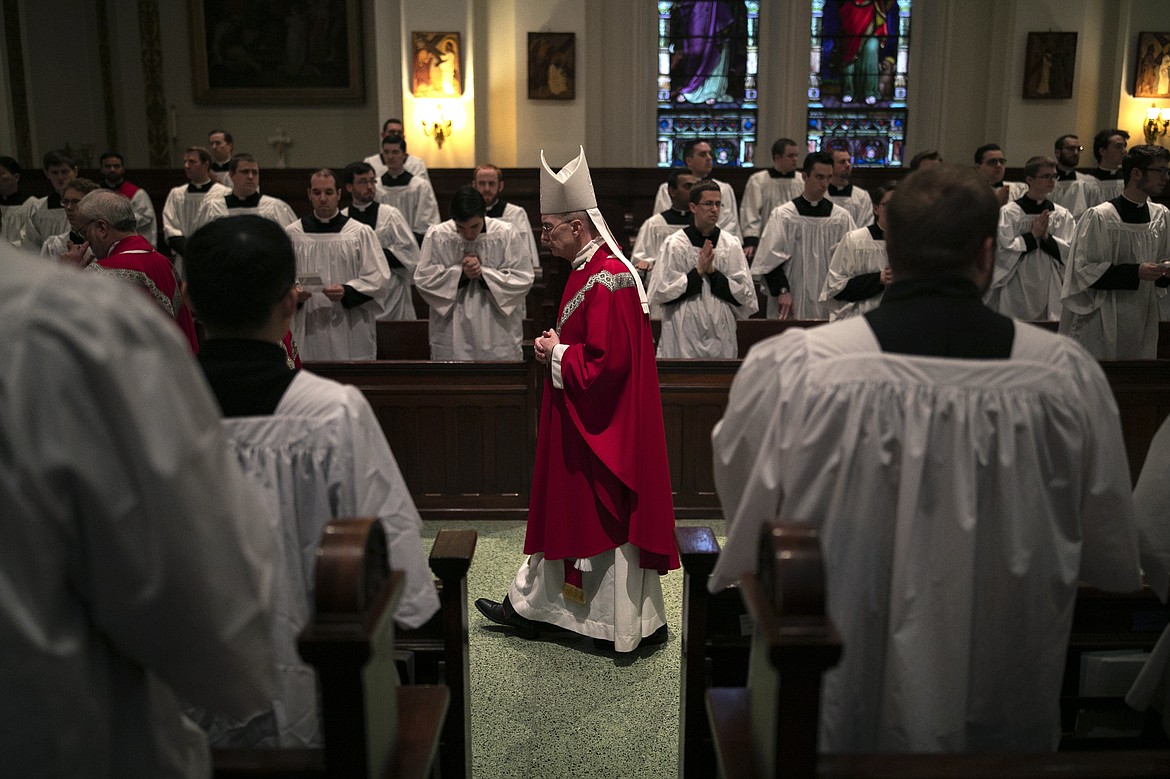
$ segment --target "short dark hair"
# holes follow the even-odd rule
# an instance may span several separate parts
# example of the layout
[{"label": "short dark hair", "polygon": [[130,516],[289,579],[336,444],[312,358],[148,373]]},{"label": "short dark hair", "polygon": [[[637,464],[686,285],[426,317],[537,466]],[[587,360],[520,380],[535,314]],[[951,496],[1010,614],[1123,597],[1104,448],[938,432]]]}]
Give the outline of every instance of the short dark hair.
[{"label": "short dark hair", "polygon": [[802,170],[805,174],[809,174],[815,164],[824,164],[833,167],[833,160],[830,153],[823,151],[809,153],[805,158],[802,166]]},{"label": "short dark hair", "polygon": [[349,163],[345,168],[343,174],[345,185],[353,184],[357,176],[376,172],[370,164],[363,161]]},{"label": "short dark hair", "polygon": [[236,174],[240,162],[258,163],[254,156],[249,153],[240,153],[233,156],[229,162],[229,174]]},{"label": "short dark hair", "polygon": [[327,176],[332,178],[334,188],[340,191],[341,184],[337,175],[331,168],[323,168],[313,172],[310,177],[310,189],[311,187],[311,179],[320,176]]},{"label": "short dark hair", "polygon": [[708,141],[704,139],[690,139],[685,141],[682,147],[682,158],[684,161],[689,157],[693,156],[695,147],[700,144],[706,144],[710,145]]},{"label": "short dark hair", "polygon": [[1048,167],[1056,168],[1057,164],[1055,159],[1046,155],[1039,155],[1031,158],[1026,162],[1023,170],[1025,178],[1035,177],[1041,169]]},{"label": "short dark hair", "polygon": [[88,178],[75,177],[68,180],[62,188],[62,193],[68,190],[72,190],[79,193],[83,196],[89,193],[101,189],[100,185]]},{"label": "short dark hair", "polygon": [[689,202],[697,205],[702,199],[703,193],[708,192],[721,192],[721,188],[717,183],[710,181],[706,181],[697,184],[691,188],[689,195]]},{"label": "short dark hair", "polygon": [[196,154],[204,165],[209,165],[213,162],[209,151],[206,147],[200,146],[190,146],[185,150],[184,155],[189,154]]},{"label": "short dark hair", "polygon": [[797,142],[789,138],[780,138],[773,142],[771,149],[771,154],[773,157],[783,155],[788,146],[797,146]]},{"label": "short dark hair", "polygon": [[1130,137],[1127,131],[1122,130],[1118,128],[1107,128],[1101,130],[1095,134],[1092,147],[1095,159],[1099,162],[1102,156],[1102,150],[1108,146],[1109,140],[1112,136],[1117,135],[1123,137],[1127,143]]},{"label": "short dark hair", "polygon": [[123,155],[116,151],[108,150],[103,152],[99,158],[99,164],[104,163],[105,160],[111,158],[116,158],[125,165],[125,161]]},{"label": "short dark hair", "polygon": [[231,133],[222,129],[214,129],[208,132],[208,138],[215,134],[222,134],[224,137],[224,141],[228,144],[234,145],[234,139]]},{"label": "short dark hair", "polygon": [[382,132],[385,133],[387,125],[394,123],[400,125],[405,126],[403,120],[396,117],[392,117],[385,120],[382,125]]},{"label": "short dark hair", "polygon": [[486,204],[481,194],[472,185],[463,185],[456,190],[452,198],[450,209],[451,218],[457,222],[462,222],[477,216],[486,217]]},{"label": "short dark hair", "polygon": [[875,205],[879,204],[886,194],[897,190],[899,182],[893,178],[880,183],[873,193],[877,195],[871,199]]},{"label": "short dark hair", "polygon": [[74,159],[61,150],[53,150],[43,154],[43,168],[46,172],[50,167],[54,167],[64,165],[72,169],[77,169],[78,165]]},{"label": "short dark hair", "polygon": [[932,149],[928,149],[920,152],[912,157],[909,167],[910,172],[918,170],[922,162],[932,160],[942,161],[942,157],[939,151]]},{"label": "short dark hair", "polygon": [[667,180],[668,189],[678,189],[678,178],[681,176],[688,175],[692,176],[694,175],[688,168],[682,167],[684,168],[672,168],[668,171]]},{"label": "short dark hair", "polygon": [[399,134],[392,134],[384,137],[381,143],[383,147],[388,144],[392,144],[399,145],[403,154],[407,153],[407,144],[403,135]]},{"label": "short dark hair", "polygon": [[0,166],[15,176],[19,176],[22,172],[22,168],[15,158],[5,155],[0,155]]},{"label": "short dark hair", "polygon": [[1129,184],[1132,171],[1146,169],[1155,162],[1161,160],[1170,162],[1170,150],[1158,145],[1142,144],[1129,149],[1122,160],[1122,174],[1125,185]]},{"label": "short dark hair", "polygon": [[1054,151],[1059,152],[1063,150],[1065,140],[1069,138],[1075,138],[1079,140],[1079,136],[1075,134],[1064,134],[1056,139],[1054,143]]},{"label": "short dark hair", "polygon": [[992,143],[988,143],[976,148],[974,155],[974,163],[977,165],[983,164],[985,153],[992,151],[1002,151],[1002,148],[998,144]]},{"label": "short dark hair", "polygon": [[984,178],[973,169],[962,166],[943,165],[917,171],[903,179],[886,210],[887,232],[886,236],[889,264],[898,278],[969,273],[986,241],[995,237],[999,215],[998,201]]},{"label": "short dark hair", "polygon": [[239,333],[257,330],[267,322],[273,308],[296,282],[296,257],[291,241],[283,228],[271,220],[254,215],[242,215],[215,220],[198,229],[185,244],[183,274],[194,309],[210,329]]}]

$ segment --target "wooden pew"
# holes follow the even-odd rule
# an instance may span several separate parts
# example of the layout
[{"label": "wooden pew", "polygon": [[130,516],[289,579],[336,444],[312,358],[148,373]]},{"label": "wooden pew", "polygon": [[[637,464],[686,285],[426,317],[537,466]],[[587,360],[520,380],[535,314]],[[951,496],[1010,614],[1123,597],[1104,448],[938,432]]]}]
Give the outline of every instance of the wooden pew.
[{"label": "wooden pew", "polygon": [[379,521],[368,519],[334,519],[327,527],[318,548],[315,576],[315,614],[297,642],[302,657],[316,669],[321,692],[321,718],[325,745],[324,749],[213,750],[216,777],[408,777],[420,779],[431,775],[450,698],[446,686],[397,686],[393,662],[394,630],[392,612],[403,585],[403,573],[389,570],[384,533]]},{"label": "wooden pew", "polygon": [[763,532],[759,575],[746,575],[741,582],[741,594],[757,627],[750,687],[711,689],[707,700],[720,777],[946,777],[1165,777],[1170,766],[1170,751],[1134,751],[940,755],[936,754],[817,755],[821,675],[838,661],[842,650],[841,638],[825,613],[824,576],[817,533],[807,527],[778,525]]}]

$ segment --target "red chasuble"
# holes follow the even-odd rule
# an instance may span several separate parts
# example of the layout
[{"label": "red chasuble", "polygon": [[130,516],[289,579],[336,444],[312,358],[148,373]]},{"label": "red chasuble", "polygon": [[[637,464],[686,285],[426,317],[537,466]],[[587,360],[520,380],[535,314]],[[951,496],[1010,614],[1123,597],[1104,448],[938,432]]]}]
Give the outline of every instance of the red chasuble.
[{"label": "red chasuble", "polygon": [[170,261],[155,250],[146,239],[138,235],[131,235],[117,242],[107,257],[95,261],[91,266],[93,270],[126,279],[140,286],[162,310],[175,321],[188,339],[193,354],[199,350],[192,316],[182,303],[177,276]]},{"label": "red chasuble", "polygon": [[630,270],[603,245],[585,265],[571,273],[564,293],[557,330],[561,343],[567,346],[561,364],[564,389],[555,389],[550,376],[545,381],[524,553],[543,552],[547,560],[591,557],[630,541],[641,550],[641,567],[665,571],[680,566],[674,536],[674,518],[659,385],[649,317],[643,312]]}]

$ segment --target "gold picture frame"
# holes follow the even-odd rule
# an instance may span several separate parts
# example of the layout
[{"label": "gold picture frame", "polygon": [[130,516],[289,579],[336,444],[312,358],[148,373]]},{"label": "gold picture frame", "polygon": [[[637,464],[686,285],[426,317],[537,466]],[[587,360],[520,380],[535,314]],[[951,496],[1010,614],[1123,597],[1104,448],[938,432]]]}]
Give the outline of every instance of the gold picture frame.
[{"label": "gold picture frame", "polygon": [[1170,33],[1164,32],[1139,32],[1135,73],[1134,98],[1170,98]]}]

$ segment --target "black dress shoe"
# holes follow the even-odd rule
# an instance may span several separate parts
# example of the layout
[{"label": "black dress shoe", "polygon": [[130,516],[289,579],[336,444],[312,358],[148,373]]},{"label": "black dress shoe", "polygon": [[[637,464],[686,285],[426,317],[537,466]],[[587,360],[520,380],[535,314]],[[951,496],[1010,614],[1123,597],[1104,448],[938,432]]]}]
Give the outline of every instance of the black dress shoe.
[{"label": "black dress shoe", "polygon": [[[638,646],[650,646],[663,644],[667,642],[668,638],[668,630],[665,624],[649,636],[642,638]],[[593,643],[595,649],[602,651],[615,651],[615,645],[613,641],[594,638]]]},{"label": "black dress shoe", "polygon": [[531,639],[539,638],[539,629],[536,623],[521,616],[515,612],[506,596],[502,603],[483,598],[475,600],[475,606],[482,615],[493,622],[511,628],[521,637]]}]

